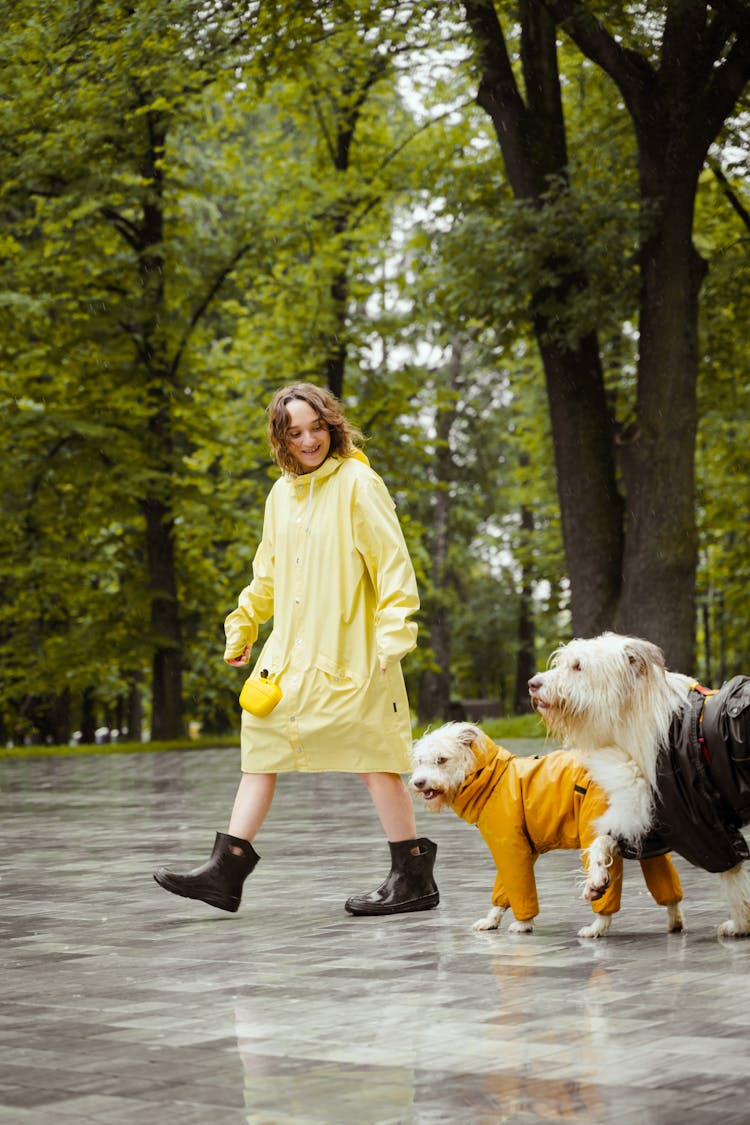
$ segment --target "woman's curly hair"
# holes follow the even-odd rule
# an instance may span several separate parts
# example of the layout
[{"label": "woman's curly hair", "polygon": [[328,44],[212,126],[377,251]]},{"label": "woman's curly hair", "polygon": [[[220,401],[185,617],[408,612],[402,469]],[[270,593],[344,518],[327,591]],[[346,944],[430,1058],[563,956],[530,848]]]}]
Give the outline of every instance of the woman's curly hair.
[{"label": "woman's curly hair", "polygon": [[285,386],[275,393],[268,407],[268,434],[273,457],[282,470],[293,475],[301,475],[304,471],[288,448],[287,435],[289,424],[287,405],[294,400],[304,401],[314,410],[319,419],[327,424],[331,440],[329,456],[345,457],[351,454],[364,439],[362,433],[344,417],[340,401],[328,390],[306,382]]}]

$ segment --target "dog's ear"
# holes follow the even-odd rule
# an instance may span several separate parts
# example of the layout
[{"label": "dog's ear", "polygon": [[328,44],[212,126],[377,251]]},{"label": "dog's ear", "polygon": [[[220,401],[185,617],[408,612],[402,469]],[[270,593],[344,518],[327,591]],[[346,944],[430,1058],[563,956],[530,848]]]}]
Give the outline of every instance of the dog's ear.
[{"label": "dog's ear", "polygon": [[661,669],[665,669],[665,661],[663,651],[653,643],[639,638],[629,639],[624,650],[636,676],[647,675],[653,665]]},{"label": "dog's ear", "polygon": [[481,735],[481,731],[476,727],[465,723],[457,732],[459,740],[465,748],[470,749]]},{"label": "dog's ear", "polygon": [[464,746],[472,753],[477,770],[483,768],[497,755],[497,745],[478,727],[469,727],[465,732]]}]

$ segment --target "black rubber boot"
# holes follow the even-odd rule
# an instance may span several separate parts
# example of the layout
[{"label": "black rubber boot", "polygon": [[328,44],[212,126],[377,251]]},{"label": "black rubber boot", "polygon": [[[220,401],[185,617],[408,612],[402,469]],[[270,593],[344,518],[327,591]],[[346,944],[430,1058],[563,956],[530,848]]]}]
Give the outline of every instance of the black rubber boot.
[{"label": "black rubber boot", "polygon": [[[248,841],[223,833],[217,832],[212,854],[208,862],[184,875],[177,874],[164,867],[157,868],[153,876],[157,883],[166,890],[183,897],[200,900],[219,909],[236,913],[240,904],[243,884],[247,876],[252,872],[260,858]],[[231,850],[233,846],[242,848],[242,855],[237,855]]]},{"label": "black rubber boot", "polygon": [[[376,890],[368,894],[353,896],[346,901],[345,910],[354,915],[386,915],[432,909],[439,904],[439,892],[433,878],[433,871],[437,848],[436,844],[426,838],[417,839],[389,844],[391,855],[391,869],[384,883]],[[419,847],[419,854],[411,854],[414,847]]]}]

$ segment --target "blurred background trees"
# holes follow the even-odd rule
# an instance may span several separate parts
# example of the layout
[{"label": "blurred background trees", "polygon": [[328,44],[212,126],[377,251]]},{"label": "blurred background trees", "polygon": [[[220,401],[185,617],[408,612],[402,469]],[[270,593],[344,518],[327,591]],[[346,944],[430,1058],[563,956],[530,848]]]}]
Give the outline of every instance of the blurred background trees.
[{"label": "blurred background trees", "polygon": [[750,196],[748,192],[750,25],[745,6],[732,3],[432,3],[323,0],[274,5],[176,0],[172,4],[10,1],[0,14],[4,67],[0,107],[2,283],[0,337],[4,518],[0,527],[0,710],[3,740],[67,741],[74,729],[90,741],[100,725],[175,738],[191,720],[216,733],[236,728],[239,679],[221,660],[224,617],[249,579],[266,493],[275,475],[265,441],[265,407],[275,387],[298,378],[330,385],[368,436],[367,453],[395,496],[421,585],[420,646],[406,666],[412,703],[423,720],[457,714],[456,704],[478,699],[507,714],[525,710],[527,676],[570,634],[627,627],[664,645],[669,662],[714,682],[746,666],[749,400]]}]

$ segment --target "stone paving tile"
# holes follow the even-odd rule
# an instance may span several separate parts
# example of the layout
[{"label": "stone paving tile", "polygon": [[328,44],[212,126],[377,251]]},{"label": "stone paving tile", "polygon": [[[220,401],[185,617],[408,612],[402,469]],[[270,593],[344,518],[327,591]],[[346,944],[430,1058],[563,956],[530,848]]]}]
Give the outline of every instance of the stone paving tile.
[{"label": "stone paving tile", "polygon": [[238,751],[105,755],[0,762],[1,823],[0,1125],[134,1125],[407,1125],[560,1122],[635,1125],[747,1125],[750,1120],[750,942],[717,939],[716,928],[726,915],[718,879],[676,860],[684,886],[687,934],[666,935],[664,912],[650,901],[636,864],[627,864],[623,907],[607,937],[596,943],[575,938],[591,911],[579,898],[578,858],[573,852],[542,856],[537,866],[541,911],[534,936],[471,932],[471,922],[486,912],[494,876],[492,861],[478,833],[449,813],[433,816],[418,808],[418,830],[437,841],[441,905],[435,911],[386,919],[350,918],[342,908],[347,895],[377,886],[387,870],[387,853],[362,784],[350,776],[282,776],[269,820],[256,846],[262,858],[236,916],[168,895],[153,882],[150,872],[161,862],[186,870],[207,858],[216,829],[224,830],[238,775]]}]

